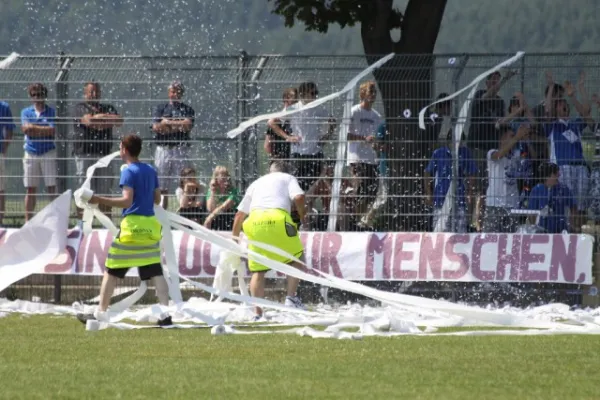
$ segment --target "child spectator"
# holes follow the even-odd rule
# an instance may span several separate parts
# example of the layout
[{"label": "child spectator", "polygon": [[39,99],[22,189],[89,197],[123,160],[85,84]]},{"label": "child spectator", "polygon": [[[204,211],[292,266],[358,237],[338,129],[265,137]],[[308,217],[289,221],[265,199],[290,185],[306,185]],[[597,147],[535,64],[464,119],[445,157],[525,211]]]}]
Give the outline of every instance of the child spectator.
[{"label": "child spectator", "polygon": [[[424,173],[425,181],[426,204],[433,205],[434,209],[433,218],[433,226],[435,227],[440,217],[442,217],[442,208],[452,180],[452,166],[453,162],[450,147],[454,145],[452,138],[452,131],[447,136],[447,145],[439,148],[434,151]],[[441,228],[444,232],[450,231],[453,224],[453,216],[456,215],[456,225],[457,233],[467,233],[467,227],[466,215],[467,211],[467,201],[472,198],[472,192],[473,188],[471,182],[472,177],[477,173],[477,167],[473,159],[470,150],[461,142],[458,152],[459,166],[456,193],[456,201],[453,205],[451,215],[448,217],[446,225]]]},{"label": "child spectator", "polygon": [[501,135],[497,149],[491,149],[487,155],[488,184],[485,200],[485,214],[483,225],[483,232],[515,232],[517,225],[516,219],[511,213],[511,209],[517,208],[519,203],[519,191],[517,185],[521,153],[516,144],[527,139],[530,128],[526,125],[521,125],[516,134],[506,125],[500,127]]},{"label": "child spectator", "polygon": [[[305,196],[306,202],[306,213],[311,221],[309,230],[327,231],[330,212],[330,206],[334,173],[335,161],[328,161],[325,164],[319,179],[310,187]],[[338,220],[336,230],[345,231],[349,231],[349,219],[350,215],[353,211],[354,206],[353,187],[352,182],[348,179],[342,178],[339,196],[337,220]],[[314,211],[315,201],[321,199],[321,212],[315,215]]]},{"label": "child spectator", "polygon": [[196,172],[193,168],[183,168],[180,177],[180,183],[175,193],[179,204],[178,214],[183,217],[191,220],[199,224],[203,224],[206,216],[205,193],[205,187],[197,181]]},{"label": "child spectator", "polygon": [[216,230],[231,230],[233,225],[234,211],[240,200],[238,189],[232,185],[230,174],[226,167],[222,166],[217,166],[214,170],[209,186],[209,190],[206,197],[206,202],[207,210],[209,214],[204,223],[205,227],[210,229],[212,227]]},{"label": "child spectator", "polygon": [[[568,232],[577,232],[580,228],[573,222],[577,213],[577,203],[570,190],[567,186],[559,182],[560,172],[560,167],[552,163],[545,163],[541,167],[540,175],[544,177],[544,182],[536,185],[531,192],[528,204],[529,210],[537,210],[541,212],[538,224],[547,233],[560,233],[566,230]],[[535,224],[536,216],[529,216],[529,223]]]}]

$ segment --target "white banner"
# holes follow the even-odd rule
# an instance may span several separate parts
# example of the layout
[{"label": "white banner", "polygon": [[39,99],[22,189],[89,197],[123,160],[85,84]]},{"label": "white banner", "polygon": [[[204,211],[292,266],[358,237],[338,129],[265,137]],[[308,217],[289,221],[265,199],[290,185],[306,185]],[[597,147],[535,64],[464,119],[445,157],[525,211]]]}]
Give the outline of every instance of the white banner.
[{"label": "white banner", "polygon": [[[306,250],[306,261],[310,267],[347,280],[444,281],[479,282],[536,282],[592,284],[592,274],[593,238],[589,235],[505,234],[397,233],[341,233],[301,232],[301,238]],[[106,253],[112,240],[111,234],[106,230],[95,230],[80,241],[81,231],[76,229],[69,232],[67,243],[68,257],[45,266],[43,274],[87,275],[102,276]],[[172,232],[180,275],[191,278],[213,278],[219,257],[219,247],[177,230]],[[18,230],[0,231],[0,245]],[[136,271],[129,271],[130,276],[136,276]],[[278,276],[272,271],[271,277]]]}]

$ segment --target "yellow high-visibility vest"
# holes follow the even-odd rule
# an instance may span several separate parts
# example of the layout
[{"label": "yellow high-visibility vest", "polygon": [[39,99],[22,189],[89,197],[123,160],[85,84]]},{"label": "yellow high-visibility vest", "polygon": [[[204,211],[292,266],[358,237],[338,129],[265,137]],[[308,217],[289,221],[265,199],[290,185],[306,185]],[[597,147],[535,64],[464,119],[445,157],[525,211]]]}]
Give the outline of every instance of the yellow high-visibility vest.
[{"label": "yellow high-visibility vest", "polygon": [[160,263],[161,259],[160,242],[162,234],[162,227],[158,220],[153,216],[126,215],[121,222],[119,234],[114,239],[109,249],[106,261],[106,267],[111,269],[141,267]]}]

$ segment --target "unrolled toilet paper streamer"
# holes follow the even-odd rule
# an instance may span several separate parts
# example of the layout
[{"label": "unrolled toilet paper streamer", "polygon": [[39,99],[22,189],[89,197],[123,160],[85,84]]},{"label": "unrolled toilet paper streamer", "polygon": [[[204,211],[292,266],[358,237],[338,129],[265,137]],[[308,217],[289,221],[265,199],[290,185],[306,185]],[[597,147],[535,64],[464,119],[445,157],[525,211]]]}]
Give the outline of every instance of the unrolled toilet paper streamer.
[{"label": "unrolled toilet paper streamer", "polygon": [[[170,228],[174,226],[197,238],[209,242],[234,255],[255,260],[278,272],[317,284],[355,293],[381,302],[391,307],[403,308],[414,307],[442,312],[481,322],[507,326],[537,328],[557,328],[566,324],[544,321],[537,321],[504,312],[483,309],[447,302],[382,291],[364,286],[358,283],[348,281],[314,270],[309,273],[279,262],[271,260],[233,241],[205,228],[201,225],[164,210],[159,206],[155,206],[156,216],[164,227],[163,232],[170,232]],[[235,301],[277,310],[315,316],[314,312],[294,309],[262,299],[225,292],[179,276],[175,256],[173,239],[166,239],[168,235],[164,235],[161,243],[165,251],[166,260],[165,271],[175,287],[171,293],[180,292],[180,279],[184,280],[189,284],[213,294]],[[124,305],[131,306],[138,298],[135,294],[112,306],[110,310],[112,314],[120,312]],[[284,255],[293,259],[291,255],[269,245],[253,242],[253,244],[273,252]],[[81,195],[82,191],[77,191],[77,203],[82,204]],[[122,318],[115,316],[110,322],[116,322]],[[94,215],[98,215],[100,211],[94,209]],[[181,300],[176,300],[172,297],[175,302],[181,304]],[[113,153],[112,158],[116,157],[119,153]]]}]

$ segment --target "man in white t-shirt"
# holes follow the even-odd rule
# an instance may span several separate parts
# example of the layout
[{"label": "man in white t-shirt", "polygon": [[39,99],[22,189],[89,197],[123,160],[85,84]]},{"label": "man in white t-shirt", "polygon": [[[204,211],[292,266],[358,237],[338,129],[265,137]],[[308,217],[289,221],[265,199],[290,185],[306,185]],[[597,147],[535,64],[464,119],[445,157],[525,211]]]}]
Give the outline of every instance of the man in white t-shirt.
[{"label": "man in white t-shirt", "polygon": [[486,206],[483,224],[483,232],[496,233],[500,232],[509,233],[516,231],[517,219],[511,214],[511,210],[519,207],[518,175],[521,156],[520,151],[516,145],[521,141],[525,141],[529,135],[530,129],[528,125],[521,125],[515,135],[511,128],[503,125],[500,130],[500,138],[498,148],[489,150],[487,154],[488,186],[485,201]]},{"label": "man in white t-shirt", "polygon": [[[290,116],[290,123],[292,132],[292,136],[298,139],[291,139],[291,151],[295,169],[294,173],[297,178],[301,188],[306,191],[318,180],[321,173],[323,158],[324,158],[323,151],[324,141],[333,134],[335,127],[335,122],[329,115],[323,106],[317,106],[317,107],[306,109]],[[319,93],[316,84],[312,82],[305,82],[300,85],[298,89],[300,101],[294,105],[289,109],[299,108],[301,109],[313,101],[317,99]]]},{"label": "man in white t-shirt", "polygon": [[354,182],[354,186],[357,202],[355,210],[357,214],[362,214],[366,211],[366,207],[376,199],[378,188],[378,178],[379,174],[378,167],[377,153],[374,147],[377,131],[383,120],[380,114],[372,108],[376,99],[377,91],[375,82],[367,81],[360,85],[359,94],[361,102],[352,108],[348,138],[347,164],[350,168]]},{"label": "man in white t-shirt", "polygon": [[[270,173],[254,181],[248,188],[235,216],[232,232],[234,239],[238,240],[242,228],[249,241],[248,249],[274,260],[288,264],[301,269],[302,265],[292,258],[303,260],[304,249],[299,237],[297,224],[293,221],[290,213],[293,202],[302,221],[305,217],[305,199],[304,192],[300,187],[296,178],[287,172],[287,164],[279,160],[274,160],[270,167]],[[260,298],[264,298],[265,274],[269,268],[250,257],[248,261],[248,267],[252,275],[250,286],[251,295]],[[299,279],[288,276],[287,295],[285,305],[290,307],[305,308],[296,293]],[[272,246],[286,252],[289,256],[285,257],[268,251],[251,243],[256,242]],[[257,306],[256,311],[258,320],[262,317],[262,309]]]}]

